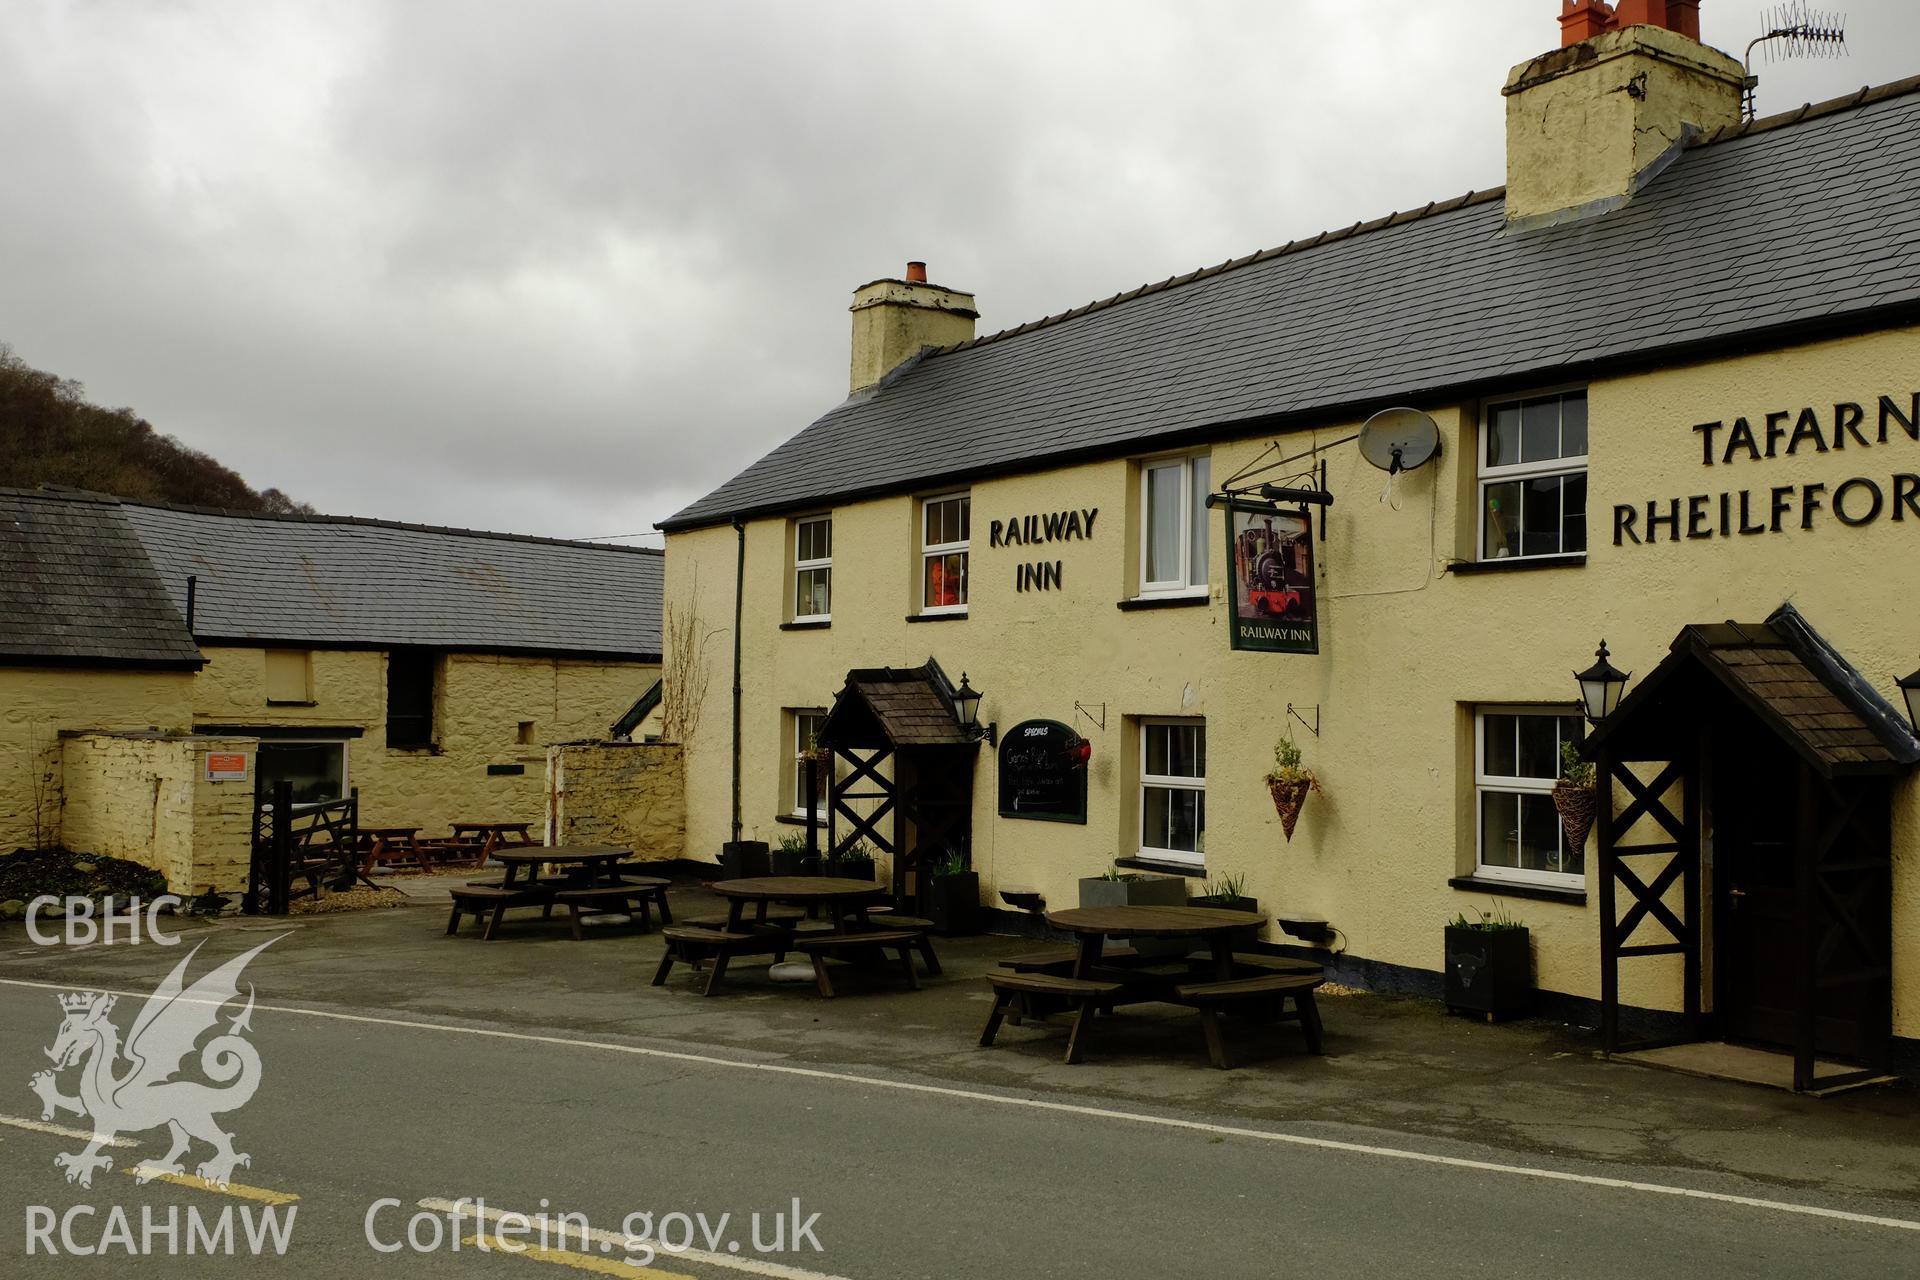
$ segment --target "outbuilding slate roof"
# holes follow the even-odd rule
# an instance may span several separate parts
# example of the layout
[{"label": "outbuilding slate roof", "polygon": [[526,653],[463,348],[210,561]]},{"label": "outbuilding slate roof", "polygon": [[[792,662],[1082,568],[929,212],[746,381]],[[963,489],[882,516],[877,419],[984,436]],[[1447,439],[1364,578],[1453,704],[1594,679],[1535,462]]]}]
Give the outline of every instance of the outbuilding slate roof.
[{"label": "outbuilding slate roof", "polygon": [[197,578],[193,632],[203,640],[381,647],[418,646],[492,652],[577,653],[656,661],[661,650],[663,559],[658,551],[342,517],[269,515],[130,503],[121,507],[171,596],[184,609],[187,577]]},{"label": "outbuilding slate roof", "polygon": [[1741,342],[1785,342],[1886,316],[1908,323],[1920,314],[1920,77],[1702,137],[1624,207],[1597,218],[1509,235],[1500,190],[1479,193],[1269,250],[1008,331],[929,353],[858,393],[660,527],[674,529],[1226,434],[1228,426],[1274,428],[1348,418],[1394,403],[1571,380],[1599,368]]},{"label": "outbuilding slate roof", "polygon": [[108,498],[0,488],[0,663],[44,663],[197,669],[204,661],[121,508]]}]

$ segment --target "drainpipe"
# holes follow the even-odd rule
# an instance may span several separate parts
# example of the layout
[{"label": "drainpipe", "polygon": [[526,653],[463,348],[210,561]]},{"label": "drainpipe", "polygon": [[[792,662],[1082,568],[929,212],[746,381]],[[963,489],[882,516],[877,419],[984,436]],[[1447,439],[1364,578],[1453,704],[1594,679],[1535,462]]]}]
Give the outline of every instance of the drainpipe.
[{"label": "drainpipe", "polygon": [[732,671],[732,767],[731,790],[731,839],[737,843],[743,835],[741,812],[742,694],[742,636],[744,593],[744,571],[746,548],[744,523],[736,518],[732,523],[737,536],[736,585],[734,608],[734,645]]}]

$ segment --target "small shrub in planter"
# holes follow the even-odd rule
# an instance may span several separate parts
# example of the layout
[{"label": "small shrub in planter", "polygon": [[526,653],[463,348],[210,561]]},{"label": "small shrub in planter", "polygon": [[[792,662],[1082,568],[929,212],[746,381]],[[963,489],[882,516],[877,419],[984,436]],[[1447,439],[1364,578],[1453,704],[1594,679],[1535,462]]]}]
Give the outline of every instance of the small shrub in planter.
[{"label": "small shrub in planter", "polygon": [[1493,913],[1477,912],[1477,921],[1460,914],[1445,927],[1444,1000],[1450,1010],[1483,1014],[1489,1021],[1522,1013],[1530,1008],[1534,996],[1529,929],[1506,914],[1496,901]]},{"label": "small shrub in planter", "polygon": [[799,834],[788,834],[782,838],[779,847],[770,852],[771,874],[778,876],[818,875],[821,860],[818,854],[808,855],[806,836]]},{"label": "small shrub in planter", "polygon": [[1258,901],[1247,894],[1245,875],[1237,873],[1228,873],[1205,883],[1201,894],[1189,899],[1188,905],[1247,911],[1259,911]]},{"label": "small shrub in planter", "polygon": [[876,862],[873,852],[863,841],[847,848],[828,855],[823,864],[822,874],[829,877],[862,880],[871,880],[875,878]]},{"label": "small shrub in planter", "polygon": [[966,868],[964,861],[958,854],[951,854],[931,867],[925,896],[928,917],[933,920],[937,931],[947,936],[980,933],[981,910],[978,874]]},{"label": "small shrub in planter", "polygon": [[733,879],[764,876],[770,874],[770,852],[768,844],[763,841],[730,841],[723,844],[721,858],[722,878]]}]

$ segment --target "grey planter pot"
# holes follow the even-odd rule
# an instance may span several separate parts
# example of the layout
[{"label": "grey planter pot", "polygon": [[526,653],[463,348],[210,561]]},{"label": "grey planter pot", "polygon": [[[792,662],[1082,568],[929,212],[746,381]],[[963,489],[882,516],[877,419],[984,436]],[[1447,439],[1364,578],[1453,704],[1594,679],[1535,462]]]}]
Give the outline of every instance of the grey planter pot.
[{"label": "grey planter pot", "polygon": [[[1082,878],[1079,882],[1081,907],[1142,906],[1183,906],[1187,904],[1187,885],[1184,878],[1175,876],[1145,876],[1132,880],[1111,880],[1099,877]],[[1191,942],[1180,939],[1139,938],[1130,943],[1141,956],[1168,957],[1185,955]]]}]

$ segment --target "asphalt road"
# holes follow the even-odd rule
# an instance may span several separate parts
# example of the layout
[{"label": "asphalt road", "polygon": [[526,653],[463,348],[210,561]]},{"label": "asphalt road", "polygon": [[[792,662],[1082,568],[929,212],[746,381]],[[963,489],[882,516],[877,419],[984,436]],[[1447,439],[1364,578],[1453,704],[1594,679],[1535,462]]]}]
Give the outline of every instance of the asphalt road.
[{"label": "asphalt road", "polygon": [[[896,1277],[1155,1276],[1617,1276],[1624,1268],[1701,1277],[1911,1275],[1920,1230],[1840,1216],[1809,1216],[1791,1205],[1905,1221],[1920,1218],[1907,1206],[1749,1186],[1735,1179],[1558,1163],[1458,1143],[1317,1125],[1218,1124],[1200,1115],[923,1080],[870,1067],[828,1072],[691,1046],[569,1032],[498,1031],[365,1011],[361,1020],[332,1013],[257,1009],[252,1023],[264,1070],[258,1095],[223,1120],[251,1158],[228,1190],[137,1181],[120,1170],[165,1152],[164,1132],[145,1132],[89,1190],[65,1183],[53,1160],[79,1141],[0,1121],[0,1270],[11,1276],[70,1275],[124,1265],[117,1257],[68,1257],[59,1231],[29,1241],[28,1226],[87,1204],[97,1212],[74,1219],[73,1244],[99,1245],[110,1205],[125,1206],[137,1236],[142,1208],[260,1213],[271,1195],[299,1197],[281,1274],[356,1277],[381,1264],[393,1275],[564,1275],[539,1263],[610,1274]],[[55,990],[0,984],[0,1117],[38,1122],[40,1101],[26,1088],[61,1020]],[[467,1198],[504,1212],[576,1211],[605,1234],[550,1254],[481,1252],[428,1206]],[[706,1260],[661,1255],[653,1272],[619,1270],[633,1213],[651,1213],[678,1243],[679,1215],[729,1216]],[[761,1213],[760,1243],[772,1244],[774,1214],[797,1201],[821,1248],[757,1253],[750,1215]],[[156,1256],[139,1263],[143,1273],[186,1276],[237,1274],[252,1257]],[[420,1253],[402,1243],[412,1214],[419,1242],[440,1247]]]}]

